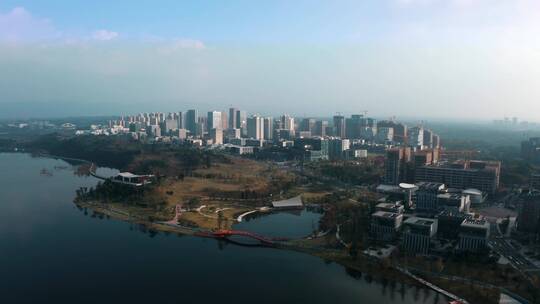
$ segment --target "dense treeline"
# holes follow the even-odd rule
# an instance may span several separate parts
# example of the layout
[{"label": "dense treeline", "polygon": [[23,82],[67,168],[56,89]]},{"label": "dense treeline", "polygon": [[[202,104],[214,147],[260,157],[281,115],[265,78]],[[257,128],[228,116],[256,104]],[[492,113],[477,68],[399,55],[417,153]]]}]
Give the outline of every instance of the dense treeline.
[{"label": "dense treeline", "polygon": [[36,152],[45,152],[52,155],[83,159],[94,162],[99,166],[115,168],[124,171],[132,171],[139,174],[176,175],[189,175],[193,171],[201,167],[210,168],[213,163],[230,161],[223,155],[212,151],[202,150],[189,145],[169,144],[156,143],[152,144],[145,144],[135,140],[128,136],[79,136],[66,138],[56,134],[48,134],[25,144],[24,148]]},{"label": "dense treeline", "polygon": [[152,174],[162,176],[177,177],[181,179],[185,176],[192,176],[195,170],[201,168],[210,168],[217,163],[229,163],[230,161],[225,155],[209,150],[202,149],[188,145],[182,145],[178,144],[174,145],[154,144],[150,145],[142,145],[141,152],[127,168],[130,171],[140,174]]},{"label": "dense treeline", "polygon": [[154,187],[151,185],[143,187],[136,187],[115,183],[108,180],[98,183],[95,187],[87,188],[80,188],[76,193],[76,200],[85,201],[98,201],[104,203],[124,203],[144,205],[148,206],[164,204],[166,202],[158,195],[156,195]]},{"label": "dense treeline", "polygon": [[55,155],[66,157],[79,158],[95,162],[100,166],[124,169],[140,152],[141,148],[139,143],[133,140],[128,137],[118,136],[113,137],[109,136],[80,136],[68,138],[64,138],[56,134],[47,134],[25,145],[25,148],[35,151],[43,151]]},{"label": "dense treeline", "polygon": [[363,162],[359,163],[344,162],[342,163],[329,163],[321,164],[319,169],[322,175],[332,177],[344,183],[357,184],[374,184],[379,182],[382,175],[382,170],[373,164]]}]

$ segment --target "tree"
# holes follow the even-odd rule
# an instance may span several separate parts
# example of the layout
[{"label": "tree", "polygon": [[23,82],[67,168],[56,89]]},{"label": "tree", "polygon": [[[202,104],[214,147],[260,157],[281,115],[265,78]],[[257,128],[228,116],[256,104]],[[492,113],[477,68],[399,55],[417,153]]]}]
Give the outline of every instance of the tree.
[{"label": "tree", "polygon": [[217,214],[218,215],[217,219],[218,229],[222,229],[222,226],[225,219],[223,215],[223,211],[221,210],[219,210]]},{"label": "tree", "polygon": [[186,204],[188,208],[188,209],[192,209],[200,205],[200,198],[198,197],[193,197],[187,200]]}]

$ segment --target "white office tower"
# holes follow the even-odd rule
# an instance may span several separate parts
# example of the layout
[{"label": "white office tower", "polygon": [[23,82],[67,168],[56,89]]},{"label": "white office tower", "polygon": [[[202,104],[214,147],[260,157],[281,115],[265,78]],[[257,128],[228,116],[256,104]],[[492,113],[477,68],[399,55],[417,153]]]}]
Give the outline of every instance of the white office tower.
[{"label": "white office tower", "polygon": [[253,116],[247,119],[247,134],[249,138],[258,139],[263,139],[264,137],[264,127],[263,118],[259,116],[255,115],[253,115]]},{"label": "white office tower", "polygon": [[291,136],[294,136],[295,132],[295,125],[294,118],[286,114],[281,116],[281,128],[290,132]]},{"label": "white office tower", "polygon": [[223,143],[223,132],[221,128],[214,128],[209,131],[210,138],[212,139],[213,144],[218,145],[224,144]]},{"label": "white office tower", "polygon": [[221,114],[223,114],[219,111],[209,111],[207,115],[207,130],[209,130],[217,128],[222,128],[222,123]]},{"label": "white office tower", "polygon": [[423,145],[424,139],[424,131],[423,127],[419,126],[417,127],[409,128],[408,135],[409,146],[414,147],[420,147],[420,149]]}]

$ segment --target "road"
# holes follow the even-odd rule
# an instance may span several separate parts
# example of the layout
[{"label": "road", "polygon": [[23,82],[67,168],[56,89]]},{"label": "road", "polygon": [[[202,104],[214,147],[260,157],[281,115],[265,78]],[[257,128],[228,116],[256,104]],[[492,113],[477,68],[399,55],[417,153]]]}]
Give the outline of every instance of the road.
[{"label": "road", "polygon": [[506,239],[501,235],[496,223],[491,223],[491,233],[489,242],[489,246],[496,252],[507,259],[514,267],[520,271],[525,274],[529,272],[533,272],[540,271],[540,268],[535,265],[528,260]]}]

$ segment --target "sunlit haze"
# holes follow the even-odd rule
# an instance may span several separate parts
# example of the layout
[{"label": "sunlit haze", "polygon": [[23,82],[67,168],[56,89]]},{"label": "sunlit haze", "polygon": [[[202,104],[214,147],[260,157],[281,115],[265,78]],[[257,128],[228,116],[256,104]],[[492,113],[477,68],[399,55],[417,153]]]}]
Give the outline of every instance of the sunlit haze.
[{"label": "sunlit haze", "polygon": [[540,0],[384,0],[360,1],[106,1],[9,1],[0,1],[0,118],[134,114],[143,111],[176,111],[194,108],[202,110],[223,109],[234,106],[255,114],[276,115],[286,112],[294,115],[329,116],[339,112],[348,114],[366,111],[375,116],[471,119],[499,119],[507,115],[540,122]]}]

